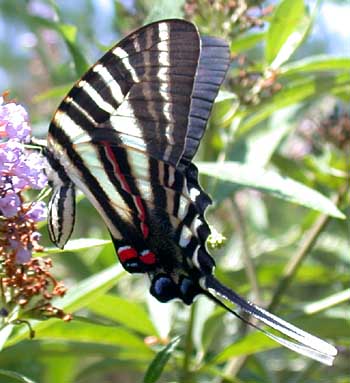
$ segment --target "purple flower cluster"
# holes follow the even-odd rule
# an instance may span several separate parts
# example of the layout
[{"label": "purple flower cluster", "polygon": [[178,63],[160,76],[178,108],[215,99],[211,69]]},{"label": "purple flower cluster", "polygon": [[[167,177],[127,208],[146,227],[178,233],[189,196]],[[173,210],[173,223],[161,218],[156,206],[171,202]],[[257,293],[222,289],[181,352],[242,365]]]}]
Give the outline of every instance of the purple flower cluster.
[{"label": "purple flower cluster", "polygon": [[30,259],[32,250],[40,237],[39,233],[35,231],[35,223],[46,218],[46,205],[42,202],[24,202],[23,191],[30,189],[41,189],[47,184],[47,179],[43,170],[45,165],[44,160],[39,153],[25,149],[24,144],[30,141],[31,128],[28,122],[28,115],[23,107],[13,102],[5,103],[4,98],[0,96],[0,203],[1,231],[6,233],[0,243],[0,250],[5,251],[11,250],[15,252],[17,262],[23,263]]}]

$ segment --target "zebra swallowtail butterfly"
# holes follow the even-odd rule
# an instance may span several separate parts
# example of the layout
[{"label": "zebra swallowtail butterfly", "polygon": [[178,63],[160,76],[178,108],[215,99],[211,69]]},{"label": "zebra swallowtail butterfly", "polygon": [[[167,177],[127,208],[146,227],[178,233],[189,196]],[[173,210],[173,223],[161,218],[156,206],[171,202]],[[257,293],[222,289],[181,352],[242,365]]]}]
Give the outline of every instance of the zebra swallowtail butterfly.
[{"label": "zebra swallowtail butterfly", "polygon": [[[230,59],[227,43],[219,38],[201,36],[194,25],[183,20],[157,21],[132,33],[108,51],[73,87],[59,106],[49,127],[46,154],[51,169],[49,175],[53,191],[49,207],[49,231],[51,240],[62,249],[73,231],[75,211],[75,186],[84,193],[101,215],[108,228],[120,261],[126,270],[132,273],[147,273],[151,282],[150,293],[163,303],[177,297],[189,305],[198,294],[205,295],[235,315],[283,345],[326,364],[331,364],[337,352],[333,346],[303,331],[247,301],[219,282],[214,276],[214,263],[205,246],[210,231],[203,214],[211,201],[198,182],[198,172],[192,160],[204,132],[213,103],[228,68]],[[288,337],[280,337],[247,321],[229,307],[226,302],[232,302],[245,312]]]}]

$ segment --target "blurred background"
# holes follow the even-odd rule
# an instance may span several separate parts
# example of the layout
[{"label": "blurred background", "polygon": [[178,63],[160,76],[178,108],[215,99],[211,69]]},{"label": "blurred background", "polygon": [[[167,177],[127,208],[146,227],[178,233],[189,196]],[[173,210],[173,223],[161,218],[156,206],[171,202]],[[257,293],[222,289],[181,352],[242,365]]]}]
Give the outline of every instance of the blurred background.
[{"label": "blurred background", "polygon": [[[53,258],[55,275],[69,287],[69,293],[57,304],[78,317],[69,324],[54,320],[32,323],[37,336],[28,341],[28,329],[20,326],[8,340],[0,356],[0,369],[16,372],[21,375],[0,378],[1,383],[20,381],[26,376],[36,382],[50,383],[131,382],[240,382],[275,383],[350,382],[349,259],[349,235],[350,53],[350,2],[346,0],[303,1],[213,0],[123,0],[78,0],[74,1],[0,0],[0,92],[10,90],[10,97],[27,107],[35,136],[44,138],[57,105],[77,79],[109,48],[131,31],[149,22],[164,18],[181,17],[195,22],[201,33],[219,36],[230,42],[232,64],[216,103],[196,161],[201,171],[201,184],[215,202],[206,215],[214,231],[210,245],[217,264],[217,277],[236,291],[304,329],[338,346],[340,352],[334,367],[327,367],[282,348],[262,335],[252,331],[202,297],[190,308],[179,302],[159,304],[148,294],[149,282],[145,276],[125,274],[120,267],[102,220],[87,200],[79,195],[78,214],[72,242],[60,253],[50,245],[45,225],[42,229],[45,254]],[[150,362],[171,340],[166,363]]]}]

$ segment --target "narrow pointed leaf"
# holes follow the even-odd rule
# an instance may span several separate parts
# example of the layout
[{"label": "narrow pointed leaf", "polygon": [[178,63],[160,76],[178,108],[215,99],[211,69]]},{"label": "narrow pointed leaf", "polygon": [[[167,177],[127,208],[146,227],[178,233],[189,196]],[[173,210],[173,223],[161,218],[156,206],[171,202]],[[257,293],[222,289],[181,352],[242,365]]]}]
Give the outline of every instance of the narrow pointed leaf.
[{"label": "narrow pointed leaf", "polygon": [[176,337],[165,347],[157,354],[151,363],[145,375],[144,379],[144,383],[154,383],[158,380],[162,373],[167,363],[179,342],[181,337]]},{"label": "narrow pointed leaf", "polygon": [[5,376],[11,378],[15,381],[25,383],[36,383],[36,382],[21,374],[14,371],[4,370],[5,369],[0,369],[0,375]]},{"label": "narrow pointed leaf", "polygon": [[143,353],[148,353],[151,355],[153,354],[145,344],[142,337],[140,337],[129,331],[119,326],[106,326],[89,323],[85,323],[80,321],[73,321],[69,324],[59,320],[55,320],[55,323],[49,328],[45,328],[37,332],[38,338],[45,339],[56,339],[72,341],[76,341],[111,345],[123,347],[127,349],[132,349],[137,350]]},{"label": "narrow pointed leaf", "polygon": [[53,247],[45,248],[43,252],[37,253],[38,256],[41,256],[45,254],[52,254],[66,252],[73,252],[91,248],[93,247],[97,247],[104,246],[111,243],[111,240],[105,240],[94,238],[79,238],[81,239],[70,240],[64,248],[65,249],[58,249],[57,247]]},{"label": "narrow pointed leaf", "polygon": [[327,55],[316,55],[292,62],[289,63],[282,66],[279,71],[279,75],[282,77],[301,73],[321,71],[346,70],[350,70],[350,57],[335,56]]},{"label": "narrow pointed leaf", "polygon": [[245,51],[254,47],[265,38],[266,34],[265,32],[260,32],[256,33],[250,33],[241,37],[236,38],[232,41],[230,46],[230,50],[233,54],[237,54]]},{"label": "narrow pointed leaf", "polygon": [[106,294],[99,299],[91,303],[88,307],[94,313],[122,324],[126,327],[137,331],[147,336],[152,335],[156,335],[157,332],[149,318],[149,316],[141,304],[110,294]]},{"label": "narrow pointed leaf", "polygon": [[310,315],[321,312],[337,305],[348,302],[350,301],[350,288],[349,288],[323,299],[309,304],[304,307],[303,310],[307,315]]},{"label": "narrow pointed leaf", "polygon": [[85,73],[89,66],[85,58],[80,49],[76,39],[77,28],[75,26],[59,23],[57,23],[56,30],[60,33],[64,40],[73,58],[77,75],[80,76]]},{"label": "narrow pointed leaf", "polygon": [[269,30],[267,34],[266,47],[265,55],[268,62],[274,69],[278,68],[281,64],[288,60],[303,40],[310,26],[311,18],[306,14],[306,10],[304,0],[296,0],[292,1],[288,0],[283,0],[276,9],[271,22]]},{"label": "narrow pointed leaf", "polygon": [[287,177],[284,177],[273,171],[267,170],[250,165],[233,162],[215,163],[207,162],[203,162],[198,164],[200,172],[216,178],[222,181],[228,182],[242,187],[247,187],[255,189],[287,201],[295,203],[321,212],[337,218],[345,218],[344,214],[335,206],[333,202],[317,191]]}]

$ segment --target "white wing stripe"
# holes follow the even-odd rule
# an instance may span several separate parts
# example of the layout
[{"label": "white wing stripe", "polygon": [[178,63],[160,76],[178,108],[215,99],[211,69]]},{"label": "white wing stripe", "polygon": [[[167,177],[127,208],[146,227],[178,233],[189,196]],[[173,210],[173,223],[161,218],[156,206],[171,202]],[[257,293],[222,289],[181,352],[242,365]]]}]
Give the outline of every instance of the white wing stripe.
[{"label": "white wing stripe", "polygon": [[93,67],[93,71],[99,74],[104,81],[106,85],[107,86],[108,86],[114,98],[117,102],[118,104],[122,104],[123,100],[124,100],[124,96],[120,87],[116,80],[113,77],[106,67],[101,64],[99,64]]},{"label": "white wing stripe", "polygon": [[76,102],[74,100],[72,97],[66,97],[65,102],[72,105],[77,109],[95,126],[97,126],[97,122],[94,119],[88,112],[88,111],[83,108]]},{"label": "white wing stripe", "polygon": [[85,130],[84,130],[69,117],[66,113],[59,110],[58,109],[54,116],[53,120],[57,126],[59,126],[66,131],[68,131],[72,141],[74,144],[88,142],[90,141],[90,137],[87,134]]},{"label": "white wing stripe", "polygon": [[123,64],[125,68],[130,74],[132,78],[135,83],[139,82],[139,79],[137,74],[134,68],[130,63],[129,59],[128,58],[128,54],[126,51],[119,47],[116,47],[112,52],[117,58],[121,59]]},{"label": "white wing stripe", "polygon": [[99,108],[110,114],[116,113],[115,112],[115,108],[103,99],[99,93],[87,82],[83,80],[82,80],[78,82],[78,86],[89,95],[89,96],[96,104]]}]

